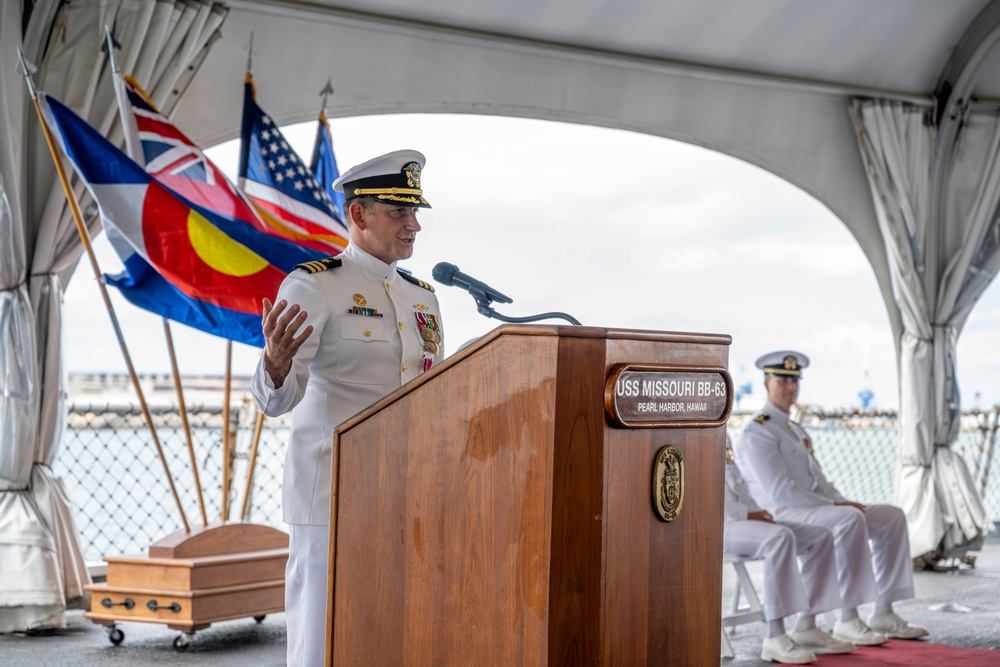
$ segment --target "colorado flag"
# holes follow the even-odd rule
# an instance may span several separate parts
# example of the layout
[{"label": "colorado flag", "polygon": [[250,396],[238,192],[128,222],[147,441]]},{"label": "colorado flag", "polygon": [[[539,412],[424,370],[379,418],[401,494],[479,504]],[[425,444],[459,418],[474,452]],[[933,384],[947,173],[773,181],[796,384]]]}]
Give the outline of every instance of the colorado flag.
[{"label": "colorado flag", "polygon": [[218,214],[191,203],[158,181],[59,101],[40,92],[38,99],[43,115],[55,138],[98,204],[106,227],[127,241],[139,257],[153,267],[162,278],[191,301],[187,305],[240,317],[243,325],[233,327],[232,336],[213,330],[217,335],[259,346],[263,345],[260,329],[261,298],[267,297],[273,300],[284,277],[297,264],[322,258],[325,254],[264,234],[242,221]]}]

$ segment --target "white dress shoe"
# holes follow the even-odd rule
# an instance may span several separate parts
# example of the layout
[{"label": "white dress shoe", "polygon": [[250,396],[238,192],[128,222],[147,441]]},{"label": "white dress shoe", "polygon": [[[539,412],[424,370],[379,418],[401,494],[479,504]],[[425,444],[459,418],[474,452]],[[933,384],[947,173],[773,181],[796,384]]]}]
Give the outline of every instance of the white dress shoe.
[{"label": "white dress shoe", "polygon": [[859,618],[855,618],[848,621],[840,621],[835,624],[833,631],[833,637],[841,641],[850,642],[859,646],[875,646],[884,644],[889,641],[889,638],[872,630]]},{"label": "white dress shoe", "polygon": [[836,639],[819,628],[814,628],[804,631],[792,631],[788,636],[798,645],[818,655],[823,654],[838,654],[852,652],[857,648],[853,643]]},{"label": "white dress shoe", "polygon": [[886,615],[875,617],[870,617],[867,624],[872,630],[891,638],[908,639],[917,639],[928,635],[929,633],[926,628],[911,625],[906,621],[894,613],[890,613]]},{"label": "white dress shoe", "polygon": [[798,646],[786,633],[778,636],[764,639],[761,651],[761,659],[765,661],[771,661],[786,664],[808,664],[816,661],[815,653]]}]

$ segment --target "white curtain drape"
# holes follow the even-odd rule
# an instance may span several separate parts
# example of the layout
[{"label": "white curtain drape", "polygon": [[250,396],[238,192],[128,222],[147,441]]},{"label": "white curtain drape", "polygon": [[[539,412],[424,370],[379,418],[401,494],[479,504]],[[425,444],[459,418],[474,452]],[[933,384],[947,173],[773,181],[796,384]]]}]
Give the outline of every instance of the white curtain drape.
[{"label": "white curtain drape", "polygon": [[[854,100],[850,110],[874,198],[880,229],[885,241],[895,306],[899,312],[901,325],[896,332],[900,378],[900,439],[898,443],[894,502],[904,510],[910,524],[911,556],[945,557],[980,548],[991,524],[964,460],[951,450],[959,429],[960,395],[956,377],[956,343],[970,311],[1000,268],[1000,114],[970,111],[953,154],[940,155],[930,109],[876,100]],[[934,179],[936,169],[944,170],[944,179]]]},{"label": "white curtain drape", "polygon": [[[4,207],[0,219],[0,342],[0,377],[4,382],[0,406],[0,633],[64,624],[63,611],[81,604],[88,578],[67,493],[52,471],[65,426],[61,306],[63,290],[84,251],[22,78],[9,66],[0,69],[3,94],[0,110],[0,191]],[[56,0],[34,1],[28,26],[22,34],[22,2],[0,2],[0,62],[15,63],[18,44],[38,66],[35,85],[62,101],[117,143],[121,137],[107,56],[101,52],[105,25],[112,26],[122,49],[117,58],[125,71],[133,71],[166,113],[174,109],[218,34],[227,10],[209,0],[110,0],[61,4]],[[100,231],[100,220],[78,183],[74,185],[92,235]]]}]

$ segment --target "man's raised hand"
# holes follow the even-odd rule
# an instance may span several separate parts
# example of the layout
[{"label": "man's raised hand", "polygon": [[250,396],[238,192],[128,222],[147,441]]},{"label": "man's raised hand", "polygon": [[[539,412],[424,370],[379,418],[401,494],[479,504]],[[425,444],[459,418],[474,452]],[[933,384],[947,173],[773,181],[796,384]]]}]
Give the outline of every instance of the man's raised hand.
[{"label": "man's raised hand", "polygon": [[284,299],[273,305],[268,298],[264,298],[262,304],[262,325],[265,342],[264,359],[265,367],[276,389],[281,387],[291,368],[292,360],[298,349],[313,332],[313,326],[308,326],[298,335],[299,330],[309,315],[297,303],[290,306]]}]

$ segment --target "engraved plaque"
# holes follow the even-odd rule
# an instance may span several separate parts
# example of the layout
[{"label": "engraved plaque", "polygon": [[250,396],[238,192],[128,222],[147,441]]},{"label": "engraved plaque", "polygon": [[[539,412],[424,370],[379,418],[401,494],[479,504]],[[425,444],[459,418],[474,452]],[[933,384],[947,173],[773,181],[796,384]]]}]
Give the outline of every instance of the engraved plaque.
[{"label": "engraved plaque", "polygon": [[732,408],[733,396],[731,377],[726,369],[657,365],[634,365],[624,364],[615,367],[609,376],[605,389],[605,408],[611,420],[621,426],[632,428],[666,427],[703,428],[721,426],[728,418]]}]

